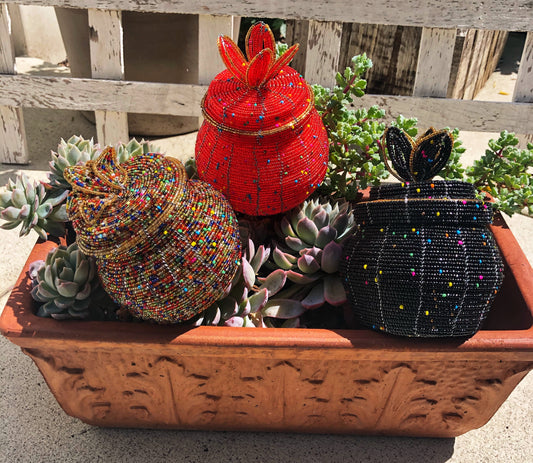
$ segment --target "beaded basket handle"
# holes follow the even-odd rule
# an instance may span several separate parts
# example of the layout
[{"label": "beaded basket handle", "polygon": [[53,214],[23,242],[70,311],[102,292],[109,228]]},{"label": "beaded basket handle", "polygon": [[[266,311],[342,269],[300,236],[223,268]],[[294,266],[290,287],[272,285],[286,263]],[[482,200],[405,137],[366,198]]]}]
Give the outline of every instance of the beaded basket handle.
[{"label": "beaded basket handle", "polygon": [[[393,176],[402,181],[424,181],[429,180],[439,173],[449,160],[453,146],[453,136],[446,130],[436,131],[432,126],[422,135],[414,140],[405,132],[396,127],[391,127],[386,129],[381,141],[381,151],[386,167]],[[389,163],[389,156],[392,166]]]},{"label": "beaded basket handle", "polygon": [[230,37],[223,35],[218,38],[218,46],[221,57],[227,68],[233,76],[250,88],[258,88],[262,86],[270,79],[274,77],[279,73],[281,69],[291,61],[298,50],[299,44],[292,45],[283,55],[276,59],[276,49],[275,40],[270,28],[267,24],[260,22],[250,28],[246,37],[246,50],[247,60],[239,48]]}]

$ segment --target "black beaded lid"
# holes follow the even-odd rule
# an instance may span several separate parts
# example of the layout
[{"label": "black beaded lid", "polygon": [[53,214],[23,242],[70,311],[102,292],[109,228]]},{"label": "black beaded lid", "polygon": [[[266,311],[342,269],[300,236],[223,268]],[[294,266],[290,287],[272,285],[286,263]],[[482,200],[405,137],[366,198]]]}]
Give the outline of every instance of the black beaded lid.
[{"label": "black beaded lid", "polygon": [[491,223],[493,213],[493,209],[490,203],[482,201],[476,199],[473,185],[464,182],[452,181],[429,181],[413,183],[405,182],[394,184],[385,184],[374,187],[370,190],[370,200],[359,203],[354,207],[354,215],[356,222],[362,225],[383,225],[389,223],[422,224],[431,225],[460,223],[464,225],[479,226]]}]

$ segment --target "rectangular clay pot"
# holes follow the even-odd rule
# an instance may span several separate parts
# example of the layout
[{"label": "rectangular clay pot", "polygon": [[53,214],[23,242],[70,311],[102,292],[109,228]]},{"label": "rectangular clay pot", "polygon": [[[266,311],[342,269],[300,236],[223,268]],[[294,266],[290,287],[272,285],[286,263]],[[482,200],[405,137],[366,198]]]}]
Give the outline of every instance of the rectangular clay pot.
[{"label": "rectangular clay pot", "polygon": [[[404,339],[367,330],[259,329],[248,328],[155,326],[145,323],[59,321],[35,317],[25,267],[0,319],[0,330],[36,363],[57,400],[67,413],[93,425],[104,426],[223,430],[245,430],[373,434],[452,437],[484,425],[533,366],[533,270],[501,217],[492,228],[505,260],[505,280],[483,329],[468,340],[440,340]],[[54,243],[37,244],[26,264],[45,256]]]}]

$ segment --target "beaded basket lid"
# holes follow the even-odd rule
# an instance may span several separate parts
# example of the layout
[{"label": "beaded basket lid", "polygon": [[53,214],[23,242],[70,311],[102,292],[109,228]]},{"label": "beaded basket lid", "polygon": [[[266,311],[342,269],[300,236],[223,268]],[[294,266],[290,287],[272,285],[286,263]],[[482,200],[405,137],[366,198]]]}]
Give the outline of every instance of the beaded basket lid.
[{"label": "beaded basket lid", "polygon": [[227,68],[215,77],[211,83],[202,104],[204,116],[211,122],[235,133],[246,135],[260,134],[265,135],[282,131],[304,119],[314,107],[313,92],[301,75],[287,65],[298,51],[298,44],[292,46],[276,61],[275,56],[276,47],[273,35],[266,24],[258,23],[248,31],[246,43],[248,62],[236,44],[226,36],[219,37],[218,44],[220,54]]},{"label": "beaded basket lid", "polygon": [[223,36],[217,41],[220,54],[227,68],[214,78],[201,104],[205,120],[198,135],[196,147],[196,159],[199,177],[224,193],[236,211],[253,215],[270,215],[288,210],[300,203],[320,185],[327,169],[328,151],[327,133],[315,108],[313,92],[301,75],[287,65],[291,61],[298,49],[298,45],[291,46],[279,59],[275,57],[275,40],[267,24],[259,23],[250,28],[246,40],[247,60],[237,46],[229,37]]},{"label": "beaded basket lid", "polygon": [[129,162],[119,165],[114,148],[107,148],[96,161],[88,161],[85,165],[70,167],[64,173],[66,179],[73,186],[73,192],[68,199],[67,209],[69,218],[75,222],[78,243],[82,251],[88,255],[103,256],[111,253],[115,254],[128,251],[141,230],[148,231],[155,230],[163,218],[176,209],[186,194],[187,184],[187,177],[184,167],[178,162],[154,153],[135,157]]},{"label": "beaded basket lid", "polygon": [[177,322],[191,318],[224,294],[240,264],[240,244],[237,219],[227,200],[217,191],[204,182],[188,180],[183,166],[179,161],[154,153],[136,156],[119,166],[114,148],[106,148],[97,160],[66,169],[65,176],[73,188],[67,202],[67,212],[77,234],[78,245],[85,254],[96,257],[100,278],[105,289],[115,301],[138,317],[163,322]]},{"label": "beaded basket lid", "polygon": [[462,181],[432,180],[445,166],[451,154],[453,146],[453,136],[446,130],[436,130],[432,127],[415,140],[397,127],[389,127],[384,133],[381,144],[383,158],[387,168],[401,183],[382,184],[371,188],[369,200],[357,204],[354,209],[355,220],[364,225],[372,225],[403,222],[407,223],[433,225],[452,223],[459,223],[477,225],[485,225],[492,221],[493,210],[491,206],[476,198],[474,185]]}]

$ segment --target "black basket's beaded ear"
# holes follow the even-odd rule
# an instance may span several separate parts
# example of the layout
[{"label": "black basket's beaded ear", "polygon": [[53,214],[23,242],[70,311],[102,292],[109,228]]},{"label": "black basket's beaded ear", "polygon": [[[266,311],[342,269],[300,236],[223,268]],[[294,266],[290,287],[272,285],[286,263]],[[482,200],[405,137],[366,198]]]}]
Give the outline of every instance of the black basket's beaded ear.
[{"label": "black basket's beaded ear", "polygon": [[414,180],[419,181],[429,180],[439,173],[449,160],[453,146],[453,139],[447,130],[435,131],[427,132],[422,137],[418,138],[411,157],[410,168]]},{"label": "black basket's beaded ear", "polygon": [[[447,130],[436,131],[432,126],[421,136],[415,142],[403,131],[395,127],[391,127],[385,130],[382,140],[382,155],[387,168],[397,179],[407,181],[424,181],[429,180],[439,173],[446,164],[451,154],[453,146],[453,138]],[[389,158],[393,166],[389,165]]]},{"label": "black basket's beaded ear", "polygon": [[[387,169],[396,177],[400,180],[404,180],[409,181],[414,180],[410,171],[410,159],[413,148],[413,140],[403,131],[395,127],[391,127],[386,129],[382,139],[382,149],[383,156]],[[387,146],[388,156],[385,154],[384,144]],[[388,157],[390,158],[393,168],[389,164]]]}]

